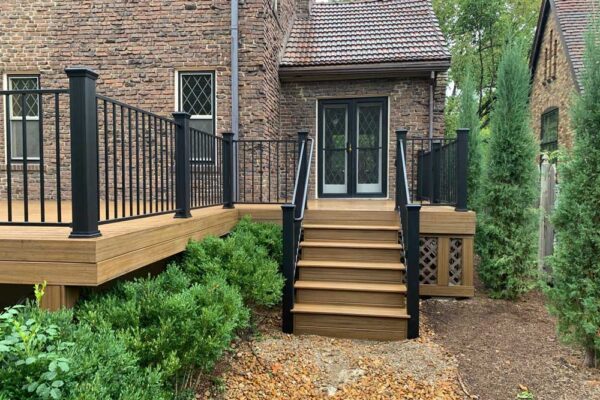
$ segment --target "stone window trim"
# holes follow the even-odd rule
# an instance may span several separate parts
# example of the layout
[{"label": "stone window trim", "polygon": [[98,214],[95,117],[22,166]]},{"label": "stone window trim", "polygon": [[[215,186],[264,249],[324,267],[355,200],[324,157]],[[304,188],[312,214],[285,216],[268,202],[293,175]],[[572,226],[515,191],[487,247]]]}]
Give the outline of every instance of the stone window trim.
[{"label": "stone window trim", "polygon": [[[217,106],[216,95],[217,91],[216,76],[216,70],[190,69],[188,70],[177,70],[175,76],[175,110],[180,111],[187,112],[191,115],[190,124],[191,127],[207,133],[216,136]],[[216,159],[216,138],[210,149],[200,149],[201,155],[192,154],[192,161],[203,163],[214,163]]]},{"label": "stone window trim", "polygon": [[559,107],[549,107],[542,113],[541,118],[540,141],[540,147],[542,152],[554,151],[558,149],[559,116]]},{"label": "stone window trim", "polygon": [[[8,144],[7,136],[9,132],[13,133],[13,129],[9,129],[12,123],[18,124],[23,119],[22,115],[12,115],[16,107],[20,107],[20,103],[13,103],[15,96],[3,96],[2,102],[3,108],[2,112],[4,119],[4,143]],[[35,79],[35,89],[41,89],[41,76],[39,72],[35,71],[26,71],[22,72],[16,71],[3,74],[2,79],[2,88],[5,90],[14,90],[13,84],[18,80]],[[5,145],[4,154],[4,160],[0,166],[5,171],[7,168],[9,157],[12,166],[11,170],[19,170],[23,170],[22,166],[18,169],[17,165],[23,164],[23,157],[13,156],[13,149]],[[34,126],[39,123],[41,110],[38,101],[40,100],[35,100],[37,105],[29,109],[37,111],[36,115],[26,115],[28,126]],[[40,162],[40,157],[27,155],[27,162],[32,164],[28,164],[27,170],[36,171],[41,169],[33,164]],[[35,141],[39,143],[39,135],[35,134]],[[8,110],[5,102],[10,100]],[[15,140],[11,140],[11,147]],[[38,143],[38,152],[41,150]]]}]

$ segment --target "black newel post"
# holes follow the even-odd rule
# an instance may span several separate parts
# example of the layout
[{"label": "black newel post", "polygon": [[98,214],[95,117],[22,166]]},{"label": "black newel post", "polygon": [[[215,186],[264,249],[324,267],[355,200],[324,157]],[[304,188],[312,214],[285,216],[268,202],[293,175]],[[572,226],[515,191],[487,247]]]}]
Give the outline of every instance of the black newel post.
[{"label": "black newel post", "polygon": [[223,163],[222,167],[223,173],[223,196],[224,208],[234,208],[233,192],[234,182],[234,150],[233,133],[229,132],[225,132],[223,135]]},{"label": "black newel post", "polygon": [[431,159],[431,169],[432,173],[430,198],[431,203],[439,203],[440,199],[440,192],[441,170],[441,165],[440,161],[441,155],[441,148],[442,144],[439,142],[432,142]]},{"label": "black newel post", "polygon": [[98,191],[98,175],[97,138],[96,81],[99,75],[88,68],[80,67],[65,68],[69,81],[71,140],[71,172],[72,194],[72,225],[71,238],[85,238],[101,236],[98,227],[99,214]]},{"label": "black newel post", "polygon": [[282,329],[284,333],[293,333],[293,316],[291,311],[294,304],[294,290],[296,251],[295,228],[295,206],[291,204],[282,205],[283,219],[283,273],[285,281],[283,290],[282,309]]},{"label": "black newel post", "polygon": [[176,179],[176,203],[177,211],[174,218],[187,218],[191,217],[191,169],[190,165],[191,157],[191,141],[189,125],[190,118],[190,114],[183,112],[175,112],[173,115],[176,125],[175,145]]},{"label": "black newel post", "polygon": [[396,185],[395,206],[397,210],[399,209],[402,204],[402,190],[403,184],[404,165],[401,164],[402,156],[400,152],[402,147],[404,150],[404,157],[406,157],[407,131],[408,130],[400,129],[396,131],[396,159],[395,163],[396,169]]},{"label": "black newel post", "polygon": [[406,275],[407,296],[406,300],[407,306],[407,312],[409,316],[407,336],[410,340],[419,337],[419,267],[419,249],[420,245],[419,240],[419,226],[420,222],[419,215],[421,206],[417,204],[408,204],[407,208],[406,237],[404,241],[405,249]]},{"label": "black newel post", "polygon": [[467,203],[468,191],[468,187],[467,183],[468,179],[468,139],[469,129],[457,129],[457,152],[456,175],[456,185],[457,201],[455,211],[467,211],[468,209]]}]

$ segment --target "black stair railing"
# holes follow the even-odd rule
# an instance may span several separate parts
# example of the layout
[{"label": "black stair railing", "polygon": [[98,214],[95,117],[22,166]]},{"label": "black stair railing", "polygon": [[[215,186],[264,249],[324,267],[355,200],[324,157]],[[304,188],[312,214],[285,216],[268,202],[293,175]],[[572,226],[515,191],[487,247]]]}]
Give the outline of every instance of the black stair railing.
[{"label": "black stair railing", "polygon": [[282,330],[286,333],[293,333],[293,319],[292,310],[294,303],[294,285],[296,278],[297,271],[296,267],[299,256],[299,245],[302,234],[302,225],[308,197],[311,164],[314,148],[314,140],[308,137],[308,132],[302,131],[298,133],[299,143],[298,164],[291,204],[282,205],[283,219],[283,273],[285,281],[283,292],[282,307]]},{"label": "black stair railing", "polygon": [[407,313],[410,317],[408,321],[407,337],[411,339],[419,337],[419,225],[420,221],[419,216],[421,206],[418,204],[412,204],[407,175],[405,146],[407,138],[407,130],[397,130],[396,135],[396,210],[399,212],[401,221],[401,239],[403,246],[404,263],[406,268],[405,273],[405,277],[407,290],[406,301]]}]

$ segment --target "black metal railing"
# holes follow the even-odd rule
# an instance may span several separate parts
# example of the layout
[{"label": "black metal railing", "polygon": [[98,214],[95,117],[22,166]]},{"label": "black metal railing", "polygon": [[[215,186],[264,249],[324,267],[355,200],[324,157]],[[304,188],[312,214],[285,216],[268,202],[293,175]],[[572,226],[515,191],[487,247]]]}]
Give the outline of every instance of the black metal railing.
[{"label": "black metal railing", "polygon": [[409,317],[407,331],[407,337],[410,339],[419,337],[419,263],[420,251],[419,247],[420,211],[421,205],[412,203],[412,199],[410,191],[410,182],[408,176],[406,142],[407,131],[403,130],[397,130],[396,136],[396,209],[400,215],[401,225],[401,230],[400,241],[403,246],[403,255],[405,267],[405,278],[407,290],[406,295],[406,306]]},{"label": "black metal railing", "polygon": [[102,95],[97,95],[97,115],[98,169],[98,215],[101,223],[172,212],[176,211],[175,192],[175,135],[176,125],[174,121],[129,105]]},{"label": "black metal railing", "polygon": [[455,139],[443,138],[406,138],[405,143],[407,173],[407,180],[411,197],[415,201],[432,205],[452,205],[461,210],[466,210],[467,151],[468,130],[460,129]]},{"label": "black metal railing", "polygon": [[223,138],[196,129],[190,128],[191,155],[190,159],[191,179],[191,209],[213,206],[223,204]]},{"label": "black metal railing", "polygon": [[310,176],[310,171],[314,149],[314,142],[312,138],[308,139],[308,132],[303,131],[298,133],[300,147],[298,161],[297,171],[291,204],[286,204],[282,206],[283,216],[283,264],[282,268],[285,281],[283,292],[282,307],[282,330],[286,333],[293,333],[293,319],[292,310],[294,303],[294,285],[297,275],[297,271],[296,267],[299,256],[299,246],[302,235],[302,225],[308,197]]},{"label": "black metal railing", "polygon": [[226,133],[221,137],[191,128],[189,114],[173,113],[173,120],[96,93],[97,74],[86,68],[68,68],[69,89],[14,90],[1,91],[0,96],[7,120],[5,140],[6,165],[0,168],[0,224],[71,225],[71,237],[92,237],[100,235],[99,225],[107,223],[174,212],[176,217],[191,217],[191,209],[218,205],[233,206],[234,180],[234,160],[232,134]]},{"label": "black metal railing", "polygon": [[70,199],[70,170],[65,170],[61,167],[68,161],[69,154],[64,154],[63,146],[69,142],[64,138],[68,136],[69,114],[65,106],[69,104],[67,89],[39,89],[37,90],[10,90],[0,91],[0,100],[5,120],[0,125],[5,126],[4,144],[5,164],[0,167],[0,187],[2,210],[0,217],[0,223],[23,224],[68,225],[70,218],[70,211],[63,201],[65,197]]},{"label": "black metal railing", "polygon": [[236,158],[238,163],[237,174],[237,197],[236,202],[241,203],[282,204],[289,203],[292,199],[300,149],[300,142],[296,140],[261,140],[243,139],[234,142]]}]

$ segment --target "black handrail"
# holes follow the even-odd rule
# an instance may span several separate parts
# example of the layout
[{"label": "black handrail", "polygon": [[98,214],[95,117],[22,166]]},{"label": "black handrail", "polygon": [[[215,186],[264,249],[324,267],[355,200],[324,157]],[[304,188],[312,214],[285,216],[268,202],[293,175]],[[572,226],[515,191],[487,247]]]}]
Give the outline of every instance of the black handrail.
[{"label": "black handrail", "polygon": [[407,174],[406,152],[405,147],[407,134],[406,130],[397,130],[396,157],[396,208],[400,216],[402,233],[401,240],[403,247],[406,283],[407,290],[406,295],[406,306],[409,317],[407,331],[407,337],[411,339],[419,337],[419,222],[420,204],[411,204],[411,199]]},{"label": "black handrail", "polygon": [[[292,310],[294,303],[294,285],[296,278],[296,266],[299,255],[299,244],[301,239],[302,225],[307,204],[310,175],[310,169],[312,162],[312,157],[314,150],[314,140],[311,138],[307,138],[307,132],[299,132],[300,142],[300,147],[297,171],[293,195],[293,199],[291,204],[286,204],[282,206],[283,216],[283,273],[285,281],[282,304],[282,330],[286,333],[293,333],[293,319]],[[310,148],[308,145],[310,141]]]}]

